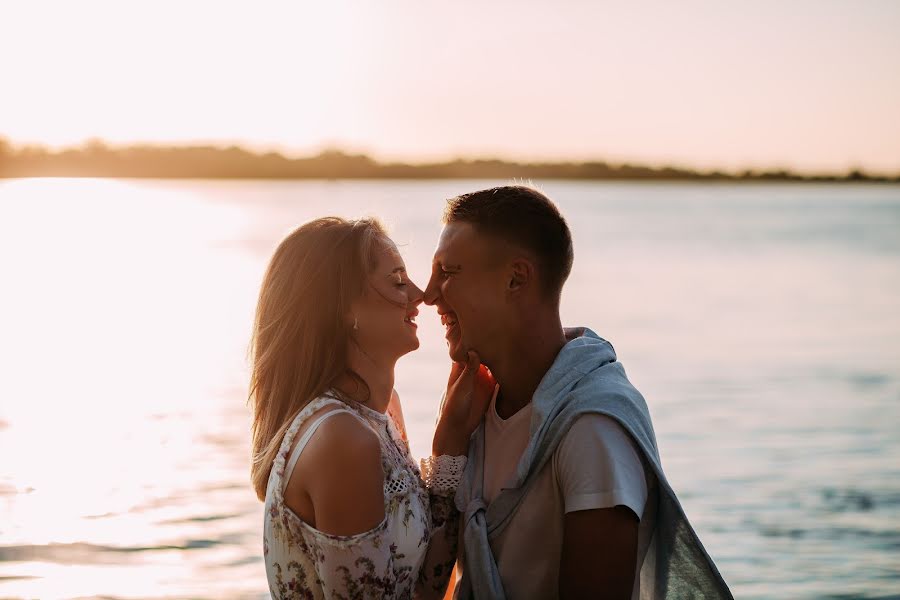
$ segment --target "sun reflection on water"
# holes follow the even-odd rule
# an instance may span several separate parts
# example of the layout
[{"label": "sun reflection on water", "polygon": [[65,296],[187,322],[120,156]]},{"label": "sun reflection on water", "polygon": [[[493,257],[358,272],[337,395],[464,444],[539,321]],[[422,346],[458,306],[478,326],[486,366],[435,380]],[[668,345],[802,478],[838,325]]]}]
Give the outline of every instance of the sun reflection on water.
[{"label": "sun reflection on water", "polygon": [[[5,295],[0,320],[3,339],[14,341],[0,346],[4,399],[0,417],[6,425],[0,438],[3,459],[2,538],[4,545],[56,545],[55,555],[16,565],[15,576],[24,578],[4,592],[45,597],[98,594],[97,582],[121,595],[146,595],[173,577],[192,582],[203,563],[190,559],[191,519],[208,516],[195,514],[200,489],[223,489],[203,496],[202,509],[240,515],[251,502],[243,489],[229,494],[235,466],[247,444],[241,435],[248,417],[238,408],[222,413],[222,395],[234,394],[246,379],[243,351],[254,299],[258,265],[221,244],[239,236],[246,221],[239,208],[213,205],[190,193],[173,189],[162,193],[129,181],[36,179],[0,183],[3,218],[0,222],[0,252]],[[158,546],[149,565],[116,567],[112,582],[109,571],[89,563],[143,563],[147,546]]]},{"label": "sun reflection on water", "polygon": [[[237,182],[34,179],[0,181],[0,569],[0,597],[63,598],[88,596],[250,598],[267,596],[261,557],[261,506],[249,487],[246,347],[262,270],[276,244],[293,226],[326,212],[347,216],[382,215],[388,223],[416,282],[426,280],[443,198],[485,186],[485,182]],[[838,592],[866,597],[887,596],[900,577],[892,552],[898,545],[900,439],[895,424],[900,418],[900,315],[894,308],[900,287],[900,200],[896,187],[667,186],[556,182],[548,190],[571,220],[577,256],[562,308],[566,324],[587,324],[612,341],[630,376],[648,399],[667,473],[705,544],[739,598],[819,597]],[[397,379],[415,455],[428,451],[436,408],[448,366],[440,325],[432,309],[424,308],[419,319],[422,348],[398,364]]]}]

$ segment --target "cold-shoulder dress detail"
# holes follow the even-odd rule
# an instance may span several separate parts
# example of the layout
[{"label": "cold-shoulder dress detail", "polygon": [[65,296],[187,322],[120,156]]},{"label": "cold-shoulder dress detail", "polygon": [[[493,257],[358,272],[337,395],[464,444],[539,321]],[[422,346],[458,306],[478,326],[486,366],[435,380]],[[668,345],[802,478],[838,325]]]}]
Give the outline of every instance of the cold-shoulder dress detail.
[{"label": "cold-shoulder dress detail", "polygon": [[[458,537],[458,513],[452,500],[464,466],[465,457],[432,457],[417,465],[391,417],[355,402],[324,396],[308,404],[294,419],[285,435],[270,474],[265,501],[264,530],[264,560],[272,598],[346,599],[367,598],[441,598],[446,588],[456,557]],[[334,414],[350,412],[378,435],[380,443],[384,483],[385,517],[374,529],[354,535],[341,536],[325,533],[304,522],[284,502],[283,494],[297,458],[322,421]],[[293,442],[300,427],[317,414],[292,452]]]}]

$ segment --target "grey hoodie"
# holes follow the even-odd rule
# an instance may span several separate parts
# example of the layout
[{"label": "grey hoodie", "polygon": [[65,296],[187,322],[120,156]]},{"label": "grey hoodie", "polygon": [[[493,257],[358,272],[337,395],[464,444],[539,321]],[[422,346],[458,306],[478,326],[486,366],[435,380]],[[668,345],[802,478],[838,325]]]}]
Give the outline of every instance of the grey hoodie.
[{"label": "grey hoodie", "polygon": [[562,349],[534,393],[529,442],[518,465],[514,482],[486,506],[483,497],[484,423],[472,435],[466,468],[455,499],[462,516],[464,555],[461,577],[454,596],[460,600],[505,599],[505,594],[490,544],[509,524],[520,502],[575,420],[583,414],[598,413],[614,418],[634,440],[658,480],[659,501],[653,545],[640,570],[641,598],[677,598],[732,599],[730,591],[690,524],[662,469],[655,435],[645,400],[628,380],[611,344],[586,328],[566,331],[570,340]]}]

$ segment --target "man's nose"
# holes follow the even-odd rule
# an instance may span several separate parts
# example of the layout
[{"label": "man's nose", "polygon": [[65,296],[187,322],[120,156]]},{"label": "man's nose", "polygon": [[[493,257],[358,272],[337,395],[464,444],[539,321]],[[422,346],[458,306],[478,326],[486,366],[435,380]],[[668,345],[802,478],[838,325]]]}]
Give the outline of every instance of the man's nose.
[{"label": "man's nose", "polygon": [[439,298],[439,287],[433,276],[429,280],[423,295],[423,300],[425,304],[431,306],[435,305]]}]

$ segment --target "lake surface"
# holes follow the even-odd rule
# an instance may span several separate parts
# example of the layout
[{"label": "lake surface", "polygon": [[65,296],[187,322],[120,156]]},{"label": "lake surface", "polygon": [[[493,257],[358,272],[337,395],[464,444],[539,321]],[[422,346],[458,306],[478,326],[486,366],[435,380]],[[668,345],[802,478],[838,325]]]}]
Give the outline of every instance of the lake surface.
[{"label": "lake surface", "polygon": [[[0,182],[0,598],[263,598],[268,596],[261,556],[262,507],[249,487],[246,351],[258,287],[268,258],[282,237],[306,220],[327,214],[381,216],[401,247],[411,275],[421,286],[426,280],[444,198],[498,183],[477,181],[272,182],[33,179]],[[900,186],[546,182],[541,187],[558,203],[573,229],[576,259],[561,308],[566,325],[588,325],[613,343],[633,382],[648,398],[666,472],[703,541],[738,598],[900,598]],[[436,312],[425,306],[419,319],[421,349],[401,360],[396,377],[415,455],[424,457],[449,364]]]}]

